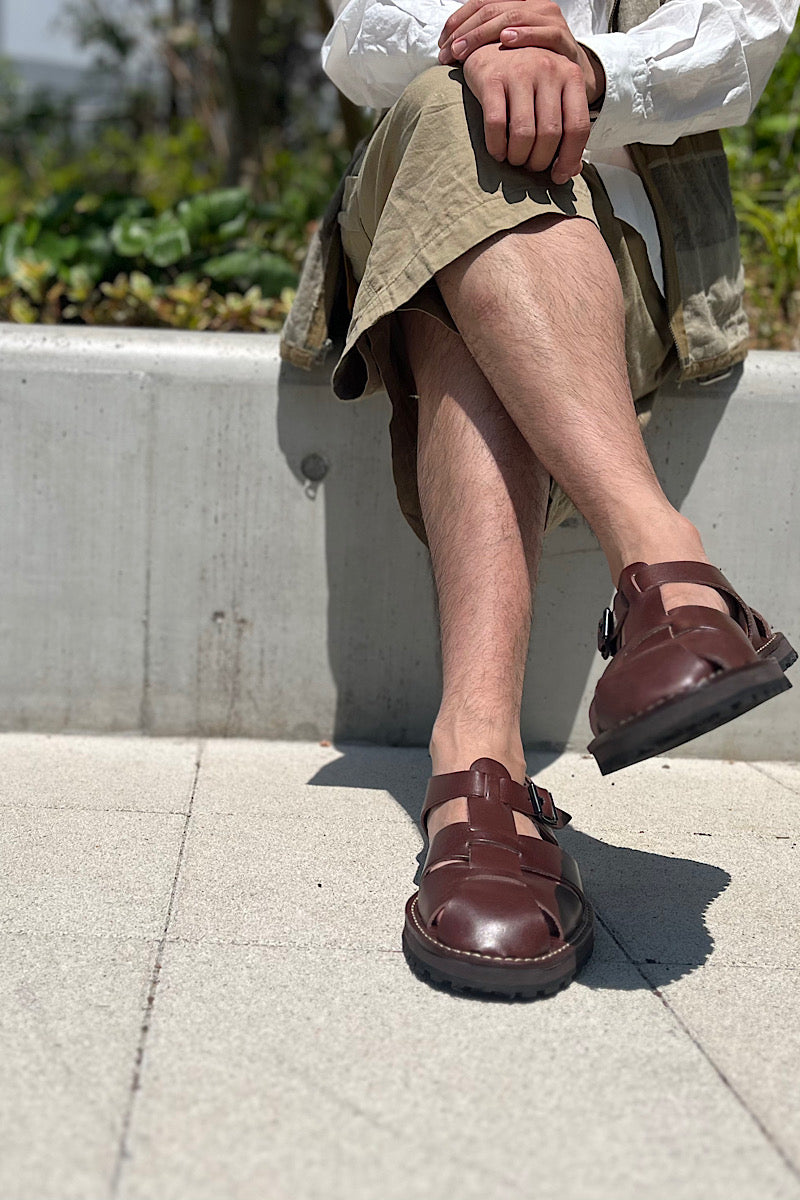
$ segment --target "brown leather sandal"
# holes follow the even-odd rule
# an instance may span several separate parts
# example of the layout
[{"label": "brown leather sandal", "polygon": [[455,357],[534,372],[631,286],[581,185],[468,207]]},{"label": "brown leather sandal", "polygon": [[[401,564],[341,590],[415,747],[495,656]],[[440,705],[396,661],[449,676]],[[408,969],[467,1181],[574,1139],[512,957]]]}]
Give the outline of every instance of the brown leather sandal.
[{"label": "brown leather sandal", "polygon": [[[612,609],[605,609],[598,631],[598,646],[604,658],[613,657],[596,687],[589,715],[594,738],[588,747],[604,775],[668,750],[720,726],[791,687],[783,672],[797,660],[797,654],[782,632],[773,632],[763,617],[744,602],[717,568],[705,563],[679,561],[654,564],[634,563],[623,570]],[[712,587],[728,601],[732,617],[705,606],[684,606],[666,612],[659,587],[676,581]]]},{"label": "brown leather sandal", "polygon": [[[577,863],[560,848],[552,831],[569,823],[570,816],[556,808],[551,795],[528,779],[526,787],[513,781],[505,767],[491,758],[480,758],[466,771],[431,777],[420,823],[425,834],[429,812],[450,799],[466,796],[470,821],[446,825],[436,834],[430,846],[419,889],[407,902],[403,943],[406,959],[416,974],[456,990],[528,998],[552,994],[567,985],[593,952],[594,914],[583,893]],[[516,833],[514,810],[534,820],[543,839]]]}]

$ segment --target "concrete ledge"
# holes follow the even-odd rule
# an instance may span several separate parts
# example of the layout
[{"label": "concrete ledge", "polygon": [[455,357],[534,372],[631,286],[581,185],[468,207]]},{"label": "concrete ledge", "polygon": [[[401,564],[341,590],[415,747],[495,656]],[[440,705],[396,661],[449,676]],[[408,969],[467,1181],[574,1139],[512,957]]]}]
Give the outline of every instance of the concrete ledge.
[{"label": "concrete ledge", "polygon": [[[280,367],[275,336],[1,326],[0,331],[0,498],[4,519],[0,528],[0,625],[5,661],[0,677],[0,726],[7,729],[119,731],[425,743],[437,702],[438,674],[433,606],[426,556],[397,511],[390,471],[385,397],[346,407],[331,398],[325,377]],[[693,386],[663,396],[648,439],[670,496],[704,531],[709,552],[750,601],[799,641],[800,562],[794,550],[800,521],[795,458],[800,439],[800,379],[797,354],[756,353],[737,376],[706,388]],[[582,747],[587,739],[586,707],[600,666],[593,649],[596,620],[610,593],[604,562],[588,529],[580,523],[556,532],[547,549],[537,606],[524,724],[529,744]],[[800,718],[794,692],[692,745],[692,753],[734,758],[793,758]],[[320,484],[307,480],[300,465],[311,453],[324,458],[329,470]]]}]

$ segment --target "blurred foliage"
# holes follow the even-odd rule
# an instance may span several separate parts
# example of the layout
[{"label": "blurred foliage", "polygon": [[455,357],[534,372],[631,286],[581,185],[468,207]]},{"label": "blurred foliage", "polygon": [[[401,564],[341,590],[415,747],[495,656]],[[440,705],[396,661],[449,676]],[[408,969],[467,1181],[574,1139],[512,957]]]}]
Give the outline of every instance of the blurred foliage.
[{"label": "blurred foliage", "polygon": [[360,130],[321,71],[318,51],[329,15],[317,0],[180,0],[70,0],[67,19],[80,44],[92,50],[95,58],[94,116],[88,128],[82,122],[78,101],[42,92],[26,93],[10,69],[0,64],[0,320],[173,326],[200,329],[279,329],[289,307],[308,239],[349,157],[347,140]]},{"label": "blurred foliage", "polygon": [[[54,177],[62,184],[83,183],[52,193],[44,183],[24,199],[4,182],[0,239],[0,318],[23,322],[154,325],[199,329],[278,330],[288,310],[310,231],[327,198],[343,153],[311,151],[305,161],[283,149],[267,155],[259,200],[244,188],[196,189],[213,180],[213,171],[187,176],[173,158],[177,137],[159,140],[153,135],[134,152],[125,140],[114,136],[100,153],[92,148],[86,168],[72,162]],[[123,191],[85,191],[86,182],[107,183],[110,179],[129,183]],[[104,173],[110,146],[119,150],[108,159],[111,169]],[[132,173],[138,186],[130,187]]]},{"label": "blurred foliage", "polygon": [[741,231],[747,282],[747,303],[751,321],[753,346],[800,350],[800,178],[797,171],[800,152],[800,23],[796,27],[763,96],[747,126],[725,131],[724,138],[730,164],[732,188]]}]

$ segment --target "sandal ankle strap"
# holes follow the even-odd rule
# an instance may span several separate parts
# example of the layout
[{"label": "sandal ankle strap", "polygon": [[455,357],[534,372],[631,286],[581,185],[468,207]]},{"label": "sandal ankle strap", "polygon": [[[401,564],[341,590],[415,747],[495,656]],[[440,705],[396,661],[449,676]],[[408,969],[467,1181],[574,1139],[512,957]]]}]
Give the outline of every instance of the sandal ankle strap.
[{"label": "sandal ankle strap", "polygon": [[563,828],[571,819],[569,814],[557,808],[550,793],[526,777],[526,785],[520,785],[505,774],[496,774],[472,768],[468,770],[432,776],[429,781],[421,817],[422,828],[426,830],[428,814],[435,808],[456,797],[483,798],[500,802],[509,808],[553,829]]}]

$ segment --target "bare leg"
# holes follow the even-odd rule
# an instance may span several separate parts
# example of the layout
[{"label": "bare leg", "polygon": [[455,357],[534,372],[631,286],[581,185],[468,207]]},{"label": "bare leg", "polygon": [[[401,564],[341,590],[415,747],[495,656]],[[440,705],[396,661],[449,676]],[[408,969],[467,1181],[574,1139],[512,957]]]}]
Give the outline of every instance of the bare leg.
[{"label": "bare leg", "polygon": [[[539,460],[558,481],[591,525],[607,558],[614,584],[624,566],[634,561],[707,560],[697,529],[670,505],[654,473],[637,424],[629,386],[624,353],[624,310],[621,289],[614,263],[598,229],[586,220],[545,216],[484,242],[441,271],[436,279],[468,349]],[[720,595],[710,589],[678,584],[662,588],[666,605],[702,604],[726,610]]]},{"label": "bare leg", "polygon": [[[541,552],[549,479],[457,335],[421,312],[401,314],[407,350],[419,394],[418,480],[439,605],[443,671],[443,694],[430,745],[434,774],[466,769],[478,757],[487,756],[502,762],[519,783],[525,778],[525,761],[520,732],[520,706],[530,630],[532,597]],[[432,836],[441,825],[467,818],[465,801],[456,799],[432,812],[430,830]],[[519,832],[536,833],[528,818],[515,814]]]}]

